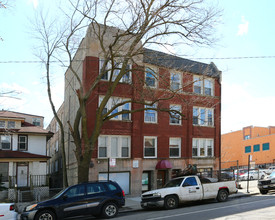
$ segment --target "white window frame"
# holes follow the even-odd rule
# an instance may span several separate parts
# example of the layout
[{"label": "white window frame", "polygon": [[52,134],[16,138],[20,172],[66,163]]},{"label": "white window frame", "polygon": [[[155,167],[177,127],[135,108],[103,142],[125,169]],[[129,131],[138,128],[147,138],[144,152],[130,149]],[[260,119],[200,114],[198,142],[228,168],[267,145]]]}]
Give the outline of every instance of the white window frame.
[{"label": "white window frame", "polygon": [[[206,138],[193,138],[192,143],[192,157],[213,157],[214,155],[214,139]],[[198,150],[197,151],[197,155],[194,155],[194,149]],[[208,150],[211,149],[211,154],[210,156]]]},{"label": "white window frame", "polygon": [[[145,87],[152,88],[157,88],[158,86],[158,80],[159,78],[158,69],[154,67],[146,66],[145,67],[145,73],[144,78],[145,76],[144,81],[145,79],[144,83],[145,81]],[[154,80],[154,85],[148,85],[147,82],[147,78],[152,78],[150,79]],[[151,75],[153,76],[151,77],[148,75],[147,74],[148,72]]]},{"label": "white window frame", "polygon": [[[106,158],[130,158],[131,152],[131,137],[129,136],[110,135],[100,135],[98,139],[98,157],[99,159]],[[106,154],[105,156],[101,156],[100,153],[100,148],[105,148],[106,152]],[[128,156],[124,156],[123,153],[123,148],[128,148]],[[112,140],[117,140],[117,144],[115,149],[113,144],[112,146]],[[127,141],[128,147],[123,144],[126,143],[122,140],[126,140],[127,138]],[[102,139],[105,139],[104,143],[102,143]]]},{"label": "white window frame", "polygon": [[[12,149],[12,136],[10,135],[1,134],[0,137],[0,149],[4,150],[10,150]],[[2,145],[4,137],[9,137],[9,141],[10,147],[7,149],[8,148],[3,149],[3,146]]]},{"label": "white window frame", "polygon": [[[192,122],[194,126],[199,126],[214,127],[214,108],[207,108],[195,106],[193,106],[193,113]],[[197,123],[194,123],[194,119],[195,115],[194,114],[196,108],[198,115],[196,116],[197,118]],[[210,121],[209,113],[211,113],[212,117],[212,118]]]},{"label": "white window frame", "polygon": [[[131,68],[132,70],[132,64],[127,64],[126,72],[122,77],[119,82],[124,83],[128,83],[129,85],[132,81],[132,73]],[[122,63],[120,62],[115,61],[115,66],[112,78],[112,81],[114,81],[116,77],[119,73],[119,69],[122,67]],[[104,81],[109,81],[111,76],[111,72],[112,68],[111,61],[109,61],[106,66],[107,70],[106,75],[107,73],[107,77],[103,78],[100,79]],[[101,73],[101,69],[103,64],[105,60],[103,59],[99,59],[99,74]],[[117,69],[115,68],[118,67]]]},{"label": "white window frame", "polygon": [[[157,158],[157,137],[155,136],[144,136],[144,158]],[[155,143],[154,150],[154,156],[146,156],[145,153],[146,155],[145,149],[146,145],[145,147],[146,139],[149,139],[154,140],[154,145]]]},{"label": "white window frame", "polygon": [[[26,135],[18,135],[18,150],[21,151],[26,151],[28,148],[28,136]],[[23,149],[20,148],[20,144],[22,143],[25,144],[25,148]],[[26,138],[24,140],[24,142],[21,142],[20,138],[22,137]]]},{"label": "white window frame", "polygon": [[[171,119],[172,120],[176,120],[176,118],[172,118],[171,115],[169,115],[169,124],[172,125],[181,125],[182,121],[181,119],[181,115],[175,114],[177,113],[170,112],[170,114],[177,115],[178,115],[179,119],[178,118],[178,123],[174,123],[173,121],[171,123]],[[182,112],[181,105],[173,104],[171,104],[170,107],[171,110],[177,110],[181,112]]]},{"label": "white window frame", "polygon": [[[181,156],[181,138],[177,137],[170,137],[169,140],[169,157],[172,158],[180,158]],[[172,157],[171,152],[170,150],[172,149],[178,149],[178,154],[177,156],[173,156]],[[179,147],[176,147],[177,146]]]},{"label": "white window frame", "polygon": [[[155,110],[148,109],[146,110],[145,108],[144,113],[144,122],[147,123],[151,123],[156,124],[158,121],[158,114],[156,113],[159,113]],[[155,103],[152,105],[150,105],[148,104],[143,107],[147,108],[153,108],[157,109],[157,104]],[[154,117],[149,117],[148,114],[154,114]],[[150,120],[153,118],[154,118],[154,120]]]},{"label": "white window frame", "polygon": [[[182,74],[177,72],[170,72],[170,89],[173,91],[177,91],[181,89],[182,89]],[[178,82],[173,80],[174,76],[178,76]],[[173,86],[175,85],[176,82],[178,85],[178,88],[174,88]]]},{"label": "white window frame", "polygon": [[[214,96],[214,79],[208,77],[195,75],[193,77],[193,92],[196,94],[198,94],[210,96]],[[200,87],[200,92],[196,92],[195,89],[196,91],[195,87]],[[206,89],[208,89],[210,88],[210,93],[211,94],[207,94]],[[210,87],[207,85],[211,84],[210,85]]]},{"label": "white window frame", "polygon": [[[104,111],[108,112],[115,104],[120,103],[125,101],[129,101],[131,99],[116,97],[110,97],[110,98],[107,103],[105,107],[106,110]],[[112,113],[120,112],[128,109],[126,108],[127,104],[129,108],[128,110],[131,111],[131,102],[129,102],[125,104],[121,106],[120,106],[114,110],[113,111],[110,115],[112,115]],[[111,120],[130,121],[131,119],[131,113],[128,113],[128,119],[125,119],[125,114],[121,114],[116,116],[116,117],[111,118]],[[105,96],[99,96],[99,105],[100,105],[104,97]]]}]

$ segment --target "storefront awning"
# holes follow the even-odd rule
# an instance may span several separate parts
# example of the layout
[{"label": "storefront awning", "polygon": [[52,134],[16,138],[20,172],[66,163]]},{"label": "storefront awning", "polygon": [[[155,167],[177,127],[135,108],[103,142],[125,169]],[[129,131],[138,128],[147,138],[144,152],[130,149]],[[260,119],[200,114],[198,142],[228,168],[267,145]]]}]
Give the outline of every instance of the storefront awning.
[{"label": "storefront awning", "polygon": [[172,168],[172,164],[167,160],[162,160],[158,162],[156,166],[156,169],[171,169]]}]

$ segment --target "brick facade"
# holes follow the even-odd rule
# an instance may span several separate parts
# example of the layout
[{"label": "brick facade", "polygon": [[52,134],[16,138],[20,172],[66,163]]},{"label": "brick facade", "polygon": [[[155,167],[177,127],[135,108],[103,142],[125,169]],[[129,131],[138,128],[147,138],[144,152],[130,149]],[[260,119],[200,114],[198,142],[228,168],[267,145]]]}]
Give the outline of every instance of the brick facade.
[{"label": "brick facade", "polygon": [[[149,65],[157,70],[159,75],[158,84],[157,88],[154,90],[154,94],[160,96],[167,96],[169,93],[166,88],[170,85],[170,73],[175,71],[181,74],[182,91],[171,99],[164,100],[157,103],[162,108],[170,108],[170,104],[176,104],[181,106],[181,111],[184,115],[179,125],[171,125],[169,122],[169,114],[166,112],[157,112],[157,123],[148,123],[144,122],[144,111],[132,113],[129,120],[111,120],[106,122],[102,127],[101,134],[114,137],[130,137],[130,155],[126,158],[116,158],[116,167],[110,167],[110,172],[115,180],[119,180],[120,176],[125,178],[127,188],[126,193],[134,195],[138,195],[143,191],[156,188],[171,178],[175,171],[184,169],[189,164],[197,164],[198,169],[207,170],[215,170],[219,169],[220,156],[220,131],[221,103],[221,72],[217,69],[213,63],[206,64],[184,59],[159,52],[145,49],[148,57],[143,54],[143,61],[137,66],[133,66],[132,71],[131,84],[125,83],[120,83],[116,88],[112,96],[114,97],[134,99],[140,96],[140,91],[143,90],[143,94],[150,102],[150,96],[147,96],[146,89],[141,79],[145,78],[144,72],[145,66]],[[95,51],[97,47],[95,47],[81,53],[81,57],[83,61],[80,65],[79,75],[84,85],[86,92],[99,73],[99,57]],[[70,72],[67,71],[65,83],[65,102],[64,104],[65,120],[73,121],[76,107],[78,105],[76,96],[73,91],[74,80]],[[92,94],[87,104],[88,120],[88,130],[91,131],[94,127],[94,120],[99,103],[99,98],[106,93],[109,82],[102,80]],[[108,168],[108,162],[107,158],[100,158],[98,148],[96,148],[92,156],[89,180],[95,180],[105,178]],[[193,125],[193,106],[200,108],[209,108],[213,109],[213,125],[207,126]],[[213,153],[210,152],[212,156],[198,157],[192,156],[192,145],[194,138],[199,139],[204,143],[208,140],[213,141]],[[72,152],[74,148],[72,141],[68,135],[65,144],[67,150],[68,158],[68,170],[69,184],[76,183],[76,170],[77,168],[74,156]],[[194,94],[194,75],[200,76],[203,79],[210,79],[213,83],[213,95]],[[156,137],[157,146],[156,157],[148,158],[144,157],[144,147],[145,137]],[[169,155],[169,138],[176,138],[180,139],[181,144],[179,157],[172,159]],[[167,160],[173,165],[171,169],[156,170],[156,164],[162,160]],[[131,103],[131,110],[139,109],[143,105],[135,103]],[[88,42],[92,42],[87,35],[83,43]],[[168,56],[162,61],[161,56]],[[174,63],[168,62],[170,58]],[[204,150],[198,149],[203,154]]]}]

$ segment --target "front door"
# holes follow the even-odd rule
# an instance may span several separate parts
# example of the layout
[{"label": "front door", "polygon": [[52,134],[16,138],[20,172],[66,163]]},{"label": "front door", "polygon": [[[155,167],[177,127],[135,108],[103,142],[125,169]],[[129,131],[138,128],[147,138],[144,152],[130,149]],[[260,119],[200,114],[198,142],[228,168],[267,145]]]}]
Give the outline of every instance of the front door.
[{"label": "front door", "polygon": [[165,185],[166,181],[166,171],[164,170],[158,170],[157,175],[157,187],[158,189],[161,188]]},{"label": "front door", "polygon": [[24,187],[28,186],[28,166],[18,166],[17,169],[17,183],[18,187]]}]

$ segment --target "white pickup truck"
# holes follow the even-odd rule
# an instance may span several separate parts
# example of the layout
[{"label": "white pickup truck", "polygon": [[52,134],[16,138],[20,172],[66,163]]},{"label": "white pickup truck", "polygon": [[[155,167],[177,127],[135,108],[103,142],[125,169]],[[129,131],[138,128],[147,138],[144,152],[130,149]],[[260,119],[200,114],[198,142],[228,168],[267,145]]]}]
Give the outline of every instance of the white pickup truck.
[{"label": "white pickup truck", "polygon": [[198,176],[184,176],[182,177],[176,178],[169,181],[163,188],[150,191],[143,193],[141,197],[141,208],[159,207],[163,207],[166,209],[170,209],[177,208],[179,203],[184,203],[184,202],[200,200],[207,199],[216,199],[221,202],[226,201],[229,194],[237,193],[236,181],[231,181],[202,183]]}]

